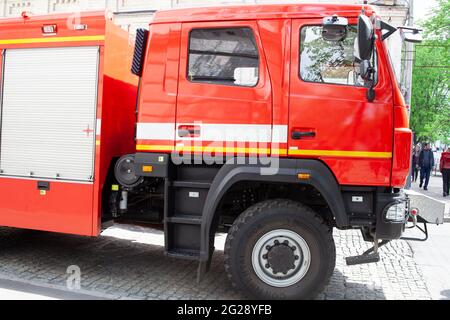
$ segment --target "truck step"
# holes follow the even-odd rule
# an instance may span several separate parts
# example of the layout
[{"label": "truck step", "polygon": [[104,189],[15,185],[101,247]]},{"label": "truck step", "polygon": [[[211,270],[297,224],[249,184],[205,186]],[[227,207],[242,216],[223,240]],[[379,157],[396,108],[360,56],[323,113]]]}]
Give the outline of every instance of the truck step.
[{"label": "truck step", "polygon": [[166,255],[169,257],[177,258],[181,259],[192,260],[198,261],[200,256],[198,250],[175,249],[174,249],[171,250],[166,252]]},{"label": "truck step", "polygon": [[189,224],[200,225],[202,220],[200,216],[188,215],[177,215],[175,216],[167,217],[166,220],[167,222],[172,223],[185,224]]},{"label": "truck step", "polygon": [[380,261],[380,258],[379,253],[373,253],[371,254],[363,254],[363,255],[347,257],[346,260],[346,264],[349,265],[354,265],[370,263],[375,263]]},{"label": "truck step", "polygon": [[211,183],[202,181],[172,181],[172,185],[173,187],[182,188],[192,188],[205,189],[209,189],[211,185]]}]

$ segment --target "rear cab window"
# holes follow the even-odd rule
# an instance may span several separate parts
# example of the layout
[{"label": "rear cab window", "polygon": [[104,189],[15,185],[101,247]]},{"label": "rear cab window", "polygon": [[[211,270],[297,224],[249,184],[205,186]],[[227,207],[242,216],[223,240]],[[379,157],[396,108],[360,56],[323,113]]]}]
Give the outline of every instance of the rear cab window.
[{"label": "rear cab window", "polygon": [[248,87],[252,87],[256,86],[259,80],[259,56],[254,34],[251,28],[247,27],[238,27],[234,28],[221,28],[195,29],[191,30],[189,37],[189,51],[187,76],[189,81],[196,82],[227,85]]}]

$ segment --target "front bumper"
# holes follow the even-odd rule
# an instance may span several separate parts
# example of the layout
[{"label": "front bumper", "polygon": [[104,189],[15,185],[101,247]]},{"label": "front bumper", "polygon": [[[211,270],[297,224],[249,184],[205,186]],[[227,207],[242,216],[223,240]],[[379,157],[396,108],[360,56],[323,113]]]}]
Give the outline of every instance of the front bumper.
[{"label": "front bumper", "polygon": [[[409,211],[409,199],[403,191],[396,193],[377,193],[376,198],[376,204],[377,220],[375,232],[376,238],[382,240],[388,240],[399,239],[403,234]],[[387,219],[393,216],[388,214],[389,209],[395,206],[404,207],[403,215],[398,215],[397,219]]]},{"label": "front bumper", "polygon": [[[414,210],[418,217],[413,217],[416,222],[423,223],[440,224],[444,223],[444,216],[446,208],[445,203],[422,194],[411,190],[402,190],[397,193],[377,193],[376,200],[377,220],[375,234],[378,239],[391,240],[400,238],[404,232],[406,223],[414,216],[409,213]],[[396,219],[388,219],[386,215],[388,208],[396,204],[402,204],[404,210],[403,214],[398,214]],[[391,218],[396,216],[391,214]]]},{"label": "front bumper", "polygon": [[446,210],[449,211],[448,205],[447,208],[445,202],[440,201],[418,192],[411,190],[404,190],[410,200],[410,209],[416,209],[418,213],[418,221],[433,224],[440,224],[444,223],[444,217]]}]

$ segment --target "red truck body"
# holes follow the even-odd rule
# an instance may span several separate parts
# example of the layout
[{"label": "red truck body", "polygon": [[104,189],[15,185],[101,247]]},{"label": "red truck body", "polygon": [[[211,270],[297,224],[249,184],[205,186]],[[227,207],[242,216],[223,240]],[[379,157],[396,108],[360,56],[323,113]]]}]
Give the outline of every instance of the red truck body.
[{"label": "red truck body", "polygon": [[[2,95],[0,118],[0,225],[91,236],[99,235],[103,223],[113,221],[152,222],[164,229],[166,252],[169,256],[199,261],[198,279],[208,270],[214,250],[214,235],[219,231],[229,232],[225,249],[225,268],[230,278],[240,289],[257,298],[308,298],[322,288],[334,268],[335,258],[331,228],[359,228],[366,242],[401,238],[409,213],[408,200],[402,190],[409,172],[411,139],[405,102],[400,92],[384,41],[383,25],[370,6],[326,4],[291,4],[195,8],[156,12],[147,30],[137,30],[136,44],[102,12],[84,13],[79,16],[57,15],[0,20]],[[368,58],[363,58],[361,52],[362,30],[370,35],[366,42],[373,47]],[[365,255],[354,264],[379,261],[376,244],[375,256]],[[345,33],[339,38],[326,38],[337,29]],[[276,170],[266,175],[267,159]]]},{"label": "red truck body", "polygon": [[[248,6],[228,8],[188,9],[157,13],[150,26],[150,37],[139,100],[137,151],[169,152],[174,151],[261,154],[320,159],[332,170],[341,185],[391,186],[400,187],[404,185],[409,165],[411,132],[408,128],[407,112],[404,100],[398,88],[385,45],[380,41],[376,41],[376,48],[379,53],[379,82],[375,88],[377,95],[373,102],[366,101],[366,88],[350,86],[304,82],[299,76],[299,32],[303,26],[321,24],[323,16],[336,14],[348,17],[350,24],[355,24],[362,7],[357,5],[303,5]],[[188,34],[195,28],[218,28],[227,26],[252,28],[261,55],[259,83],[254,87],[214,86],[189,81],[186,71],[188,62]],[[256,146],[249,146],[248,140],[241,145],[224,146],[226,141],[208,141],[208,131],[200,144],[196,143],[199,137],[181,139],[176,133],[177,127],[195,124],[201,122],[201,131],[216,130],[220,137],[225,135],[225,130],[238,130],[251,127],[267,131],[267,138],[256,141]],[[293,140],[290,133],[298,128],[312,130],[317,134],[313,139]],[[145,130],[156,126],[160,129],[155,131]]]},{"label": "red truck body", "polygon": [[[133,48],[127,32],[114,25],[104,12],[92,12],[79,15],[63,14],[22,18],[0,19],[0,49],[3,53],[0,58],[3,86],[7,85],[9,70],[4,68],[10,51],[21,50],[60,48],[67,50],[80,47],[91,48],[98,51],[98,58],[93,63],[98,69],[98,75],[95,80],[95,103],[91,105],[96,117],[79,123],[66,122],[80,139],[85,138],[94,148],[93,178],[85,181],[73,181],[62,176],[55,179],[48,179],[41,177],[27,177],[23,174],[10,174],[2,167],[2,174],[0,178],[0,225],[85,235],[99,235],[101,224],[102,190],[112,158],[134,150],[134,114],[137,91],[137,78],[129,72],[133,52]],[[7,141],[26,154],[36,144],[32,142],[20,141],[20,136]],[[32,112],[33,104],[49,98],[36,95],[34,101],[30,101],[29,108],[24,108],[24,113]],[[7,106],[3,106],[3,118],[2,124],[3,134],[7,129]],[[56,33],[50,35],[44,34],[42,28],[47,25],[56,27]],[[37,182],[51,180],[49,190],[40,190]],[[69,111],[68,115],[76,114],[76,106],[61,106]],[[27,129],[23,123],[14,128],[16,133]],[[76,23],[87,26],[85,30],[73,30]],[[46,82],[48,75],[44,75],[38,80]],[[67,152],[62,144],[58,152]],[[32,129],[45,130],[44,125]],[[9,92],[3,92],[4,99]]]}]

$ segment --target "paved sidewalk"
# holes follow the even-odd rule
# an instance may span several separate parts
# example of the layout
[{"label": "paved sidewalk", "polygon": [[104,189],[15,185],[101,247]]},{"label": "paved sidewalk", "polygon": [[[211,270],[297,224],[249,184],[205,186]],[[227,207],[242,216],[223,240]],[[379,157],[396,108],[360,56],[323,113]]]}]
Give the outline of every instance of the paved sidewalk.
[{"label": "paved sidewalk", "polygon": [[409,242],[413,251],[415,261],[421,270],[425,281],[433,299],[442,300],[440,299],[450,300],[450,223],[446,223],[438,226],[434,225],[428,226],[429,232],[429,239],[425,242]]},{"label": "paved sidewalk", "polygon": [[[412,189],[423,194],[432,197],[433,199],[446,203],[444,225],[428,225],[429,239],[424,242],[409,241],[414,255],[414,259],[422,271],[429,290],[433,299],[450,299],[450,207],[450,196],[443,197],[442,180],[441,176],[431,175],[428,191],[423,190],[423,188],[419,188],[419,180],[412,184]],[[418,231],[411,231],[411,235],[422,236]]]},{"label": "paved sidewalk", "polygon": [[[112,299],[243,299],[241,295],[231,287],[223,269],[223,243],[226,235],[219,235],[216,240],[218,249],[214,256],[211,271],[200,284],[196,284],[196,272],[197,266],[195,262],[165,257],[163,251],[163,235],[161,231],[135,226],[116,225],[105,231],[102,237],[90,238],[34,231],[0,228],[0,279],[16,279],[34,286],[43,286],[43,290],[54,289],[66,290],[67,268],[71,265],[78,265],[81,270],[81,293]],[[382,261],[376,264],[353,266],[346,266],[344,258],[364,251],[370,245],[363,241],[359,231],[336,231],[334,235],[337,247],[337,259],[336,268],[330,282],[318,299],[432,299],[427,287],[421,270],[414,260],[412,250],[406,241],[397,240],[381,249]],[[2,296],[0,290],[0,300],[10,296]]]},{"label": "paved sidewalk", "polygon": [[439,175],[431,175],[428,187],[428,191],[423,190],[423,188],[419,188],[420,177],[417,181],[412,183],[411,189],[415,191],[420,192],[435,199],[444,203],[446,207],[445,210],[445,218],[446,222],[450,222],[450,196],[444,197],[443,196],[442,177],[439,172]]}]

